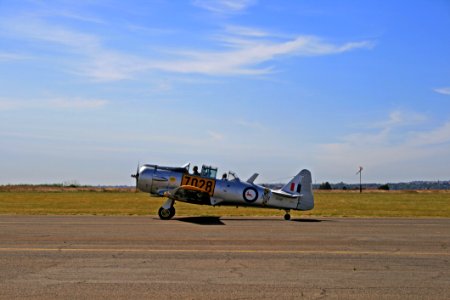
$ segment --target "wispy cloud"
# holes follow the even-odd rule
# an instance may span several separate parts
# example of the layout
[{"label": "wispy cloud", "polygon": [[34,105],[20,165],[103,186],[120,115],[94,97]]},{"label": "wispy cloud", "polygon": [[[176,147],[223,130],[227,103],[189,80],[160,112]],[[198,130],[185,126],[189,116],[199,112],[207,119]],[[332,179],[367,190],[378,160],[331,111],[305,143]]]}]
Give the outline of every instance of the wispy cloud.
[{"label": "wispy cloud", "polygon": [[[43,20],[32,18],[26,20],[23,18],[18,18],[3,21],[3,27],[9,28],[9,33],[21,38],[31,40],[38,43],[57,46],[59,51],[64,50],[68,58],[64,60],[64,56],[61,56],[59,60],[63,63],[67,71],[77,74],[86,76],[99,81],[110,81],[126,79],[132,77],[132,75],[142,69],[142,59],[116,51],[107,49],[104,47],[100,38],[94,35],[76,31],[60,26],[51,25]],[[77,55],[78,59],[74,60],[72,55]]]},{"label": "wispy cloud", "polygon": [[396,112],[390,115],[387,121],[379,122],[377,124],[385,124],[382,128],[381,126],[375,131],[367,131],[354,133],[341,137],[338,142],[319,145],[317,152],[317,160],[322,165],[338,170],[347,169],[362,164],[373,168],[388,167],[392,169],[392,166],[401,162],[431,160],[440,155],[450,155],[450,120],[437,127],[426,130],[414,128],[413,129],[399,130],[406,124],[413,124],[399,116],[403,113]]},{"label": "wispy cloud", "polygon": [[350,42],[339,45],[328,43],[319,37],[310,35],[304,35],[290,36],[277,33],[275,34],[257,28],[236,26],[225,26],[225,32],[215,38],[218,42],[224,46],[223,50],[218,50],[214,52],[200,51],[202,50],[181,52],[177,53],[179,57],[175,64],[172,62],[163,63],[161,68],[181,72],[188,72],[212,74],[265,74],[272,71],[274,67],[267,67],[261,68],[260,65],[285,57],[294,56],[316,56],[337,54],[350,51],[357,49],[370,49],[375,46],[373,41],[368,41]]},{"label": "wispy cloud", "polygon": [[388,129],[394,127],[413,125],[421,123],[427,120],[426,116],[422,114],[414,112],[408,112],[397,110],[390,113],[388,119],[380,122],[376,122],[367,126],[370,128],[379,128]]},{"label": "wispy cloud", "polygon": [[51,16],[57,16],[61,17],[75,20],[83,22],[93,23],[100,24],[105,24],[107,23],[103,20],[99,18],[92,16],[88,16],[84,14],[79,14],[72,11],[66,10],[56,10],[50,9],[45,13]]},{"label": "wispy cloud", "polygon": [[239,120],[235,122],[237,126],[248,128],[246,129],[250,129],[262,131],[268,130],[265,127],[265,126],[258,122],[254,121],[243,120]]},{"label": "wispy cloud", "polygon": [[414,134],[409,143],[412,145],[422,147],[424,146],[435,145],[450,143],[450,121],[439,127],[433,129],[427,132],[419,132]]},{"label": "wispy cloud", "polygon": [[443,87],[441,88],[436,88],[433,90],[437,93],[445,95],[450,95],[450,87]]},{"label": "wispy cloud", "polygon": [[16,102],[17,101],[3,100],[0,99],[0,111],[12,110],[13,109],[21,108],[21,104]]},{"label": "wispy cloud", "polygon": [[100,108],[108,104],[108,100],[98,99],[93,99],[71,98],[53,98],[55,99],[35,100],[31,100],[27,101],[23,100],[12,100],[0,99],[0,111],[18,110],[31,109],[78,109],[82,110],[91,109],[95,109]]},{"label": "wispy cloud", "polygon": [[4,52],[0,52],[0,62],[11,61],[22,60],[29,59],[32,57],[25,55],[16,53]]},{"label": "wispy cloud", "polygon": [[134,32],[139,32],[144,33],[148,35],[155,36],[162,36],[171,35],[175,34],[180,33],[179,30],[164,28],[149,27],[133,24],[129,24],[128,26],[127,24],[127,29]]},{"label": "wispy cloud", "polygon": [[153,67],[164,71],[184,73],[198,73],[212,75],[253,74],[266,74],[271,72],[272,68],[265,67],[265,69],[257,66],[285,56],[315,56],[336,54],[362,48],[369,49],[373,47],[373,42],[367,41],[346,43],[341,45],[336,45],[322,41],[320,38],[312,36],[300,36],[292,40],[279,42],[266,40],[238,39],[233,37],[228,37],[222,41],[228,42],[229,49],[213,52],[199,51],[181,52],[177,53],[178,57],[170,61],[164,61],[153,63]]},{"label": "wispy cloud", "polygon": [[73,30],[67,29],[62,26],[51,25],[43,20],[38,18],[26,17],[19,17],[2,21],[3,28],[9,28],[11,34],[17,34],[21,37],[38,41],[54,43],[77,49],[78,48],[84,48],[91,49],[100,47],[100,40],[93,35],[74,31]]},{"label": "wispy cloud", "polygon": [[216,142],[223,141],[224,139],[224,135],[218,132],[213,131],[209,130],[208,132],[207,130],[207,133],[211,140]]},{"label": "wispy cloud", "polygon": [[252,5],[256,4],[257,0],[194,0],[193,3],[196,6],[207,10],[215,13],[226,14],[231,14],[241,12],[245,10]]},{"label": "wispy cloud", "polygon": [[46,103],[48,107],[58,108],[65,109],[94,109],[102,107],[108,104],[108,100],[98,99],[82,99],[76,98],[74,99],[57,99],[51,100]]},{"label": "wispy cloud", "polygon": [[[371,49],[375,44],[371,41],[348,42],[341,44],[332,44],[316,36],[309,36],[303,35],[289,38],[277,36],[256,28],[252,28],[235,26],[226,28],[224,32],[212,41],[220,45],[215,45],[218,50],[212,51],[207,51],[203,49],[190,49],[182,51],[170,49],[162,50],[158,53],[136,54],[107,48],[100,37],[93,34],[78,31],[61,26],[56,26],[38,18],[27,19],[18,17],[14,19],[2,21],[4,29],[8,27],[9,33],[17,37],[57,47],[57,51],[66,51],[66,59],[61,55],[58,64],[62,63],[66,71],[88,77],[98,81],[113,81],[133,78],[137,74],[144,72],[160,71],[174,73],[194,73],[206,75],[260,75],[272,72],[275,67],[267,64],[284,57],[301,56],[318,56],[338,54],[358,49]],[[167,58],[154,60],[155,54]],[[72,59],[74,55],[78,56],[77,60]]]},{"label": "wispy cloud", "polygon": [[229,25],[225,27],[225,31],[228,33],[235,35],[247,36],[254,37],[265,37],[271,35],[270,33],[265,31],[261,29],[248,27],[232,25]]}]

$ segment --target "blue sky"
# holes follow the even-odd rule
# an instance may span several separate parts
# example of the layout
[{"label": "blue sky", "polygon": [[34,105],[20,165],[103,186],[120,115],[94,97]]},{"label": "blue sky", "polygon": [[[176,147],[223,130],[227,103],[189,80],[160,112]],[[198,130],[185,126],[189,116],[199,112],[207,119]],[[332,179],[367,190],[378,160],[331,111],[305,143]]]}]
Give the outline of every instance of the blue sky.
[{"label": "blue sky", "polygon": [[262,174],[258,182],[284,182],[303,168],[310,168],[315,182],[357,182],[356,170],[363,165],[364,181],[377,182],[450,179],[450,2],[445,0],[415,1],[268,1],[261,0],[123,1],[110,0],[86,1],[16,1],[0,0],[0,183],[51,183],[75,180],[82,184],[133,184],[130,176],[138,162],[172,165],[208,163],[218,166],[221,171],[235,170],[243,179],[255,172]]}]

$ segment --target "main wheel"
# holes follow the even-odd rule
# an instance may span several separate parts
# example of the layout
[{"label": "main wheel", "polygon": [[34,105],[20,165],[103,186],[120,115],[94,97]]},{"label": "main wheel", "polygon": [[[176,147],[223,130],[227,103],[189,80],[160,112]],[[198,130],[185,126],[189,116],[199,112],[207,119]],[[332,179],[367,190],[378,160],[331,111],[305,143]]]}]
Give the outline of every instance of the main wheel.
[{"label": "main wheel", "polygon": [[170,217],[168,218],[171,218],[175,216],[176,211],[174,206],[173,205],[170,209]]},{"label": "main wheel", "polygon": [[286,220],[290,220],[291,218],[290,214],[286,213],[284,216],[285,221]]},{"label": "main wheel", "polygon": [[169,208],[171,209],[166,209],[162,207],[160,207],[158,213],[160,219],[164,220],[168,220],[172,218],[175,214],[175,208],[173,207]]}]

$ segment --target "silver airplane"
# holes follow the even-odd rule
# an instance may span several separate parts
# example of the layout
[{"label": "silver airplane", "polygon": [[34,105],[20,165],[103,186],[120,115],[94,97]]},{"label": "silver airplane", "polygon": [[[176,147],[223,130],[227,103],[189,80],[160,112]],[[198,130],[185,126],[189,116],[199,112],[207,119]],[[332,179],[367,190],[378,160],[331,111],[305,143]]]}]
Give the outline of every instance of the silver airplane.
[{"label": "silver airplane", "polygon": [[154,195],[168,198],[159,209],[158,214],[161,219],[166,220],[171,219],[175,214],[174,203],[178,201],[194,204],[217,206],[227,205],[236,206],[248,206],[272,208],[285,210],[284,220],[290,220],[290,210],[300,210],[304,211],[313,209],[314,203],[311,174],[309,170],[304,169],[300,172],[287,184],[279,190],[274,190],[253,183],[259,174],[255,173],[246,181],[241,181],[234,172],[225,173],[221,179],[216,179],[218,168],[204,165],[199,173],[197,167],[193,167],[193,173],[189,173],[190,163],[180,167],[172,167],[153,165],[138,166],[137,173],[130,176],[136,179],[136,187],[141,191]]}]

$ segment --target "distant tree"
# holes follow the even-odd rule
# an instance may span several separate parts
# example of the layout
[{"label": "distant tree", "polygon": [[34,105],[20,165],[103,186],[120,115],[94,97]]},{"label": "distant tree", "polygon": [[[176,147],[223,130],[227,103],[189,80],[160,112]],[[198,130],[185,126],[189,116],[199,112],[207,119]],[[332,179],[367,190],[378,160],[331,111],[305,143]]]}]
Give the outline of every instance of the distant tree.
[{"label": "distant tree", "polygon": [[347,190],[347,187],[345,186],[343,186],[342,190]]},{"label": "distant tree", "polygon": [[331,184],[329,182],[325,182],[325,183],[320,184],[319,189],[322,190],[332,190]]},{"label": "distant tree", "polygon": [[78,187],[80,187],[80,185],[78,181],[76,180],[71,180],[63,182],[63,186],[75,188]]},{"label": "distant tree", "polygon": [[388,184],[385,184],[380,186],[377,188],[380,190],[390,190],[390,188]]}]

